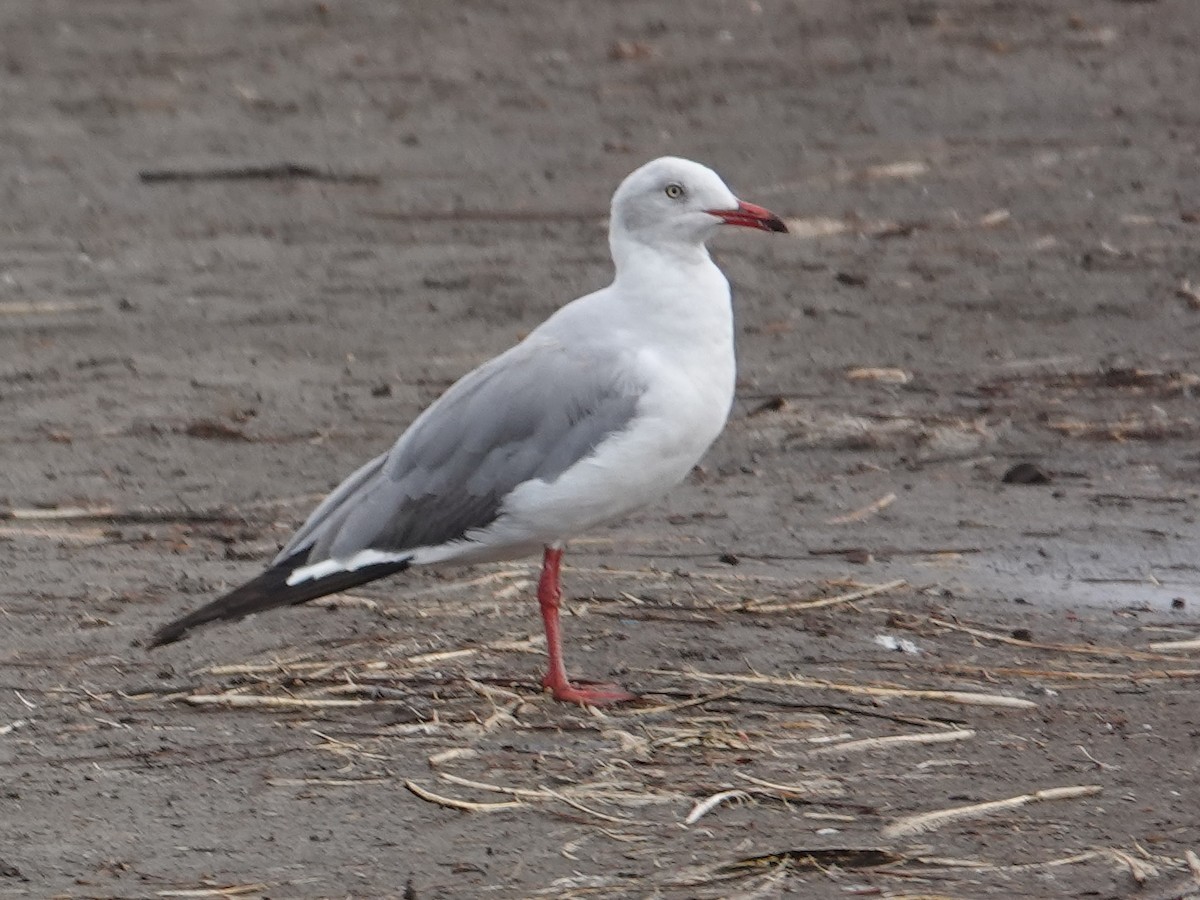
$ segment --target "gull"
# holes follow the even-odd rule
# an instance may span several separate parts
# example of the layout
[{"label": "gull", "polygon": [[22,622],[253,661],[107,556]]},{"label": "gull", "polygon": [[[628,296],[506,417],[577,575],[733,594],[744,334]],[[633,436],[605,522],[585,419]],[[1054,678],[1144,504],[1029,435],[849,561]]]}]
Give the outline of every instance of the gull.
[{"label": "gull", "polygon": [[419,415],[390,448],[347,477],[315,510],[261,574],[204,606],[161,627],[151,638],[150,647],[176,642],[198,626],[309,601],[418,566],[483,563],[543,554],[537,593],[547,644],[548,670],[541,684],[559,701],[600,706],[636,698],[616,685],[569,681],[564,663],[560,625],[560,562],[568,540],[654,501],[686,477],[723,429],[735,394],[735,356],[730,286],[707,252],[706,241],[724,224],[786,233],[782,220],[764,208],[739,200],[713,170],[684,158],[664,157],[643,165],[624,179],[612,198],[609,242],[616,273],[610,285],[561,307],[517,345],[465,375]]}]

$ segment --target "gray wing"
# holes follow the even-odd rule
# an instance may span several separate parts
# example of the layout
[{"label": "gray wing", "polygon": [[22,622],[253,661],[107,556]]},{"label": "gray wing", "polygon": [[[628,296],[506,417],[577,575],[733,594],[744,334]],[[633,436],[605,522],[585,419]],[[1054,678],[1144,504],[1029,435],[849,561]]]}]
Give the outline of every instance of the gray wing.
[{"label": "gray wing", "polygon": [[349,498],[378,476],[380,468],[389,455],[385,453],[371,460],[343,481],[319,504],[272,562],[274,566],[284,561],[306,545],[311,545],[313,536]]},{"label": "gray wing", "polygon": [[520,483],[533,479],[553,480],[633,419],[643,386],[621,377],[614,359],[602,357],[595,349],[569,349],[552,338],[538,336],[522,343],[461,379],[419,417],[387,454],[369,462],[342,483],[314,512],[276,559],[281,560],[309,547],[308,561],[346,557],[367,548],[396,552],[442,544],[489,525],[499,516],[504,498]]}]

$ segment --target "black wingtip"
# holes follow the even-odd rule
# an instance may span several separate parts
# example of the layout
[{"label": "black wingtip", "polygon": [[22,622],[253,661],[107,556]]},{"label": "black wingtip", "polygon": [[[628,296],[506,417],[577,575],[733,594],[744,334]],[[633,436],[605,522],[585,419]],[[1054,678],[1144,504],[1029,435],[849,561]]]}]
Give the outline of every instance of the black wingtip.
[{"label": "black wingtip", "polygon": [[289,560],[269,569],[250,581],[190,613],[161,626],[149,639],[146,649],[152,649],[182,640],[193,629],[212,622],[223,620],[237,620],[252,613],[304,600],[300,599],[293,600],[292,596],[301,593],[288,590],[287,577],[300,563]]},{"label": "black wingtip", "polygon": [[288,576],[305,563],[306,552],[301,552],[264,572],[257,577],[200,608],[161,627],[151,635],[146,645],[149,650],[182,640],[195,628],[218,621],[235,621],[252,614],[275,608],[299,604],[360,585],[408,569],[409,560],[367,566],[353,571],[334,573],[325,577],[288,585]]},{"label": "black wingtip", "polygon": [[[191,626],[186,623],[186,616],[161,627],[146,641],[144,646],[148,650],[153,650],[157,648],[177,641],[183,638]],[[141,642],[135,641],[133,645],[137,646]]]}]

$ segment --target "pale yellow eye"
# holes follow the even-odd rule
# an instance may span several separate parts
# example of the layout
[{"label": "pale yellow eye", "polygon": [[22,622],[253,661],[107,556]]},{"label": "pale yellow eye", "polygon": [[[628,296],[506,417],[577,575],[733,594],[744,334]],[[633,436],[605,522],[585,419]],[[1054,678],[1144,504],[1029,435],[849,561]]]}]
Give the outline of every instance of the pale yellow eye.
[{"label": "pale yellow eye", "polygon": [[684,192],[683,186],[677,183],[670,183],[664,189],[667,196],[672,199],[678,199],[683,196]]}]

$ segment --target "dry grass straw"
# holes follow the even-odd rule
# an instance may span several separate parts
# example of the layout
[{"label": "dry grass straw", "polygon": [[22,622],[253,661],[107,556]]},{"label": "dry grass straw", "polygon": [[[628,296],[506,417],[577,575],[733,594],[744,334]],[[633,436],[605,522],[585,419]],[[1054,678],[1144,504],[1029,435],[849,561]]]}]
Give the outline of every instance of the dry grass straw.
[{"label": "dry grass straw", "polygon": [[405,780],[404,785],[408,790],[421,799],[444,807],[476,812],[489,812],[519,808],[527,805],[520,800],[486,803],[480,803],[451,798],[440,795],[426,789],[410,780]]},{"label": "dry grass straw", "polygon": [[423,583],[409,590],[397,591],[389,594],[397,604],[405,604],[411,600],[435,598],[458,593],[472,593],[484,588],[497,588],[489,599],[504,599],[517,591],[533,585],[537,571],[531,566],[514,565],[473,577],[443,582]]},{"label": "dry grass straw", "polygon": [[896,499],[896,493],[888,493],[867,505],[846,514],[826,519],[826,524],[848,524],[861,522],[882,511],[894,503]]},{"label": "dry grass straw", "polygon": [[[241,683],[222,691],[181,691],[166,698],[195,706],[223,706],[233,708],[283,711],[301,709],[315,710],[410,704],[414,689],[408,685],[422,677],[420,672],[488,652],[539,652],[545,640],[539,635],[524,638],[497,640],[476,646],[435,651],[388,659],[332,659],[308,660],[297,658],[261,663],[254,662],[213,666],[195,673],[238,679]],[[494,702],[519,704],[527,701],[521,694],[462,678],[454,679],[464,687]]]},{"label": "dry grass straw", "polygon": [[0,316],[43,315],[57,315],[75,313],[89,313],[103,311],[105,307],[102,302],[81,300],[79,301],[12,301],[0,302]]},{"label": "dry grass straw", "polygon": [[1200,637],[1197,638],[1179,641],[1157,642],[1149,644],[1150,650],[1167,653],[1184,652],[1194,650],[1200,650]]},{"label": "dry grass straw", "polygon": [[504,786],[439,771],[438,777],[449,784],[474,790],[505,795],[514,799],[506,801],[482,803],[438,794],[408,779],[404,783],[406,788],[422,799],[438,805],[471,811],[486,812],[512,809],[551,802],[561,803],[600,821],[624,826],[652,824],[633,819],[626,815],[615,815],[599,810],[584,801],[588,801],[623,806],[643,806],[655,804],[680,802],[681,794],[631,790],[626,786],[613,782],[575,785],[557,790],[541,786],[533,788]]},{"label": "dry grass straw", "polygon": [[112,507],[99,507],[95,508],[81,507],[54,507],[50,508],[7,508],[0,511],[0,519],[27,521],[94,521],[99,520],[108,521],[113,518],[115,511]]},{"label": "dry grass straw", "polygon": [[866,738],[825,745],[809,751],[811,756],[856,752],[867,752],[886,749],[895,746],[936,744],[955,742],[973,738],[977,732],[971,729],[957,729],[939,732],[908,734]]},{"label": "dry grass straw", "polygon": [[234,885],[223,887],[209,887],[189,889],[167,889],[156,891],[156,896],[175,898],[220,898],[244,896],[254,894],[260,895],[270,891],[272,887],[265,883],[250,883],[252,884]]},{"label": "dry grass straw", "polygon": [[[1092,681],[1195,676],[1200,670],[1074,672],[1065,668],[993,668],[986,661],[1012,661],[1009,646],[1131,662],[1157,656],[1140,651],[1062,644],[1036,644],[957,622],[902,613],[946,646],[964,644],[955,631],[1005,647],[979,646],[977,665],[851,658],[837,680],[747,671],[728,673],[651,669],[653,675],[690,680],[689,696],[671,695],[595,715],[542,700],[531,677],[511,691],[508,677],[473,681],[452,669],[466,660],[492,665],[501,653],[541,653],[543,638],[512,630],[508,639],[460,645],[357,639],[316,648],[308,656],[215,666],[194,674],[231,680],[174,696],[189,703],[292,713],[307,728],[326,710],[333,724],[318,751],[346,755],[346,767],[332,772],[293,770],[267,783],[285,789],[378,792],[377,784],[401,784],[422,802],[467,813],[507,813],[533,830],[539,817],[571,831],[562,855],[571,860],[586,840],[634,842],[621,852],[657,854],[666,864],[651,886],[670,888],[684,870],[670,865],[683,854],[668,839],[691,826],[690,841],[736,831],[747,820],[764,826],[757,839],[694,870],[696,888],[685,896],[729,898],[779,890],[782,880],[806,871],[840,879],[855,863],[826,848],[794,847],[791,836],[827,826],[841,830],[855,845],[873,842],[879,793],[897,782],[872,780],[894,755],[916,748],[975,740],[998,727],[991,710],[1036,710],[1017,681],[1011,697],[984,681],[994,674],[1037,680]],[[687,586],[694,607],[732,613],[785,613],[850,604],[905,587],[901,579],[879,584],[839,583],[836,595],[795,600],[796,583],[721,570],[691,574],[595,569],[597,577]],[[458,582],[434,582],[420,592],[434,595],[438,632],[460,607],[504,621],[528,615],[521,606],[485,606],[530,581],[529,569],[509,567]],[[1039,802],[1091,796],[1098,785],[1033,791],[1016,797],[903,816],[882,829],[885,839],[906,838]],[[932,721],[885,715],[869,702],[895,700],[982,708],[978,714],[956,709],[944,714],[974,727]],[[387,726],[364,735],[358,707],[408,705],[422,722]],[[613,876],[556,888],[553,896],[605,896],[630,887],[629,878]],[[553,741],[569,729],[561,760],[548,749],[536,765],[506,749],[509,743]],[[863,778],[841,779],[813,770],[832,758],[865,753]],[[917,789],[923,768],[897,794],[898,813],[949,802]],[[930,873],[930,860],[908,869],[894,853],[895,862],[874,866],[874,878],[923,879]],[[421,746],[430,766],[425,774],[389,771],[416,742],[437,734]],[[996,871],[1070,864],[1109,855],[1095,851],[1046,862],[992,867]],[[983,796],[1007,795],[1011,790],[992,781],[978,787]],[[797,695],[801,692],[834,692],[869,701],[842,701],[842,697]],[[1131,669],[1074,658],[1081,668]],[[961,869],[989,870],[987,861],[958,862]],[[889,612],[864,603],[858,619]],[[879,674],[892,664],[906,675]],[[746,600],[748,592],[776,595]],[[580,746],[591,750],[580,766]]]},{"label": "dry grass straw", "polygon": [[0,525],[0,538],[32,538],[57,541],[86,546],[111,542],[111,537],[108,530],[96,527],[88,528],[54,528],[42,525],[27,527],[15,525]]},{"label": "dry grass straw", "polygon": [[[929,671],[958,675],[978,675],[985,672],[988,676],[1000,676],[1063,681],[1096,682],[1127,681],[1136,683],[1190,679],[1200,677],[1200,669],[1147,669],[1128,671],[1083,671],[1063,669],[1047,669],[1026,667],[956,664],[938,664],[924,667]],[[904,668],[910,668],[912,664],[908,663]]]},{"label": "dry grass straw", "polygon": [[1107,852],[1114,861],[1128,869],[1132,878],[1140,887],[1149,879],[1155,877],[1159,874],[1158,870],[1149,860],[1141,860],[1121,850],[1111,847]]},{"label": "dry grass straw", "polygon": [[692,825],[702,817],[723,803],[739,801],[750,801],[750,796],[746,791],[734,789],[719,792],[700,801],[695,804],[684,820],[685,825]]},{"label": "dry grass straw", "polygon": [[[896,367],[853,367],[845,371],[845,377],[851,381],[871,381],[888,384],[906,384],[912,380],[912,375],[906,370]],[[890,495],[894,500],[894,495]]]},{"label": "dry grass straw", "polygon": [[363,706],[375,703],[386,703],[395,701],[311,698],[265,695],[251,695],[228,692],[221,694],[198,694],[188,695],[182,698],[184,702],[195,706],[217,705],[235,708],[258,708],[262,709],[279,708],[339,708]]},{"label": "dry grass straw", "polygon": [[619,718],[639,718],[682,710],[737,696],[745,689],[741,687],[736,687],[693,698],[669,703],[626,710],[617,710],[607,713],[610,717]]},{"label": "dry grass straw", "polygon": [[282,678],[299,678],[310,683],[336,675],[341,682],[347,677],[366,679],[389,679],[395,674],[409,673],[450,661],[468,658],[486,652],[506,652],[525,653],[538,652],[544,645],[544,636],[531,635],[523,638],[497,640],[470,647],[435,651],[388,659],[352,660],[338,660],[324,659],[307,661],[301,658],[260,663],[243,663],[212,666],[200,671],[205,674],[219,677],[240,676],[276,676]]},{"label": "dry grass straw", "polygon": [[110,505],[90,506],[20,507],[0,507],[0,520],[105,522],[119,524],[159,524],[180,522],[193,523],[214,523],[243,520],[276,508],[310,503],[321,498],[321,493],[291,497],[274,498],[245,503],[233,508],[225,506],[202,508],[136,507],[119,508]]},{"label": "dry grass straw", "polygon": [[1056,858],[1024,863],[1015,863],[997,864],[982,860],[923,856],[914,857],[914,861],[920,863],[924,869],[965,869],[975,872],[999,872],[1014,873],[1022,871],[1031,871],[1080,864],[1106,855],[1106,851],[1093,850]]},{"label": "dry grass straw", "polygon": [[[212,666],[195,674],[238,679],[241,683],[222,691],[182,691],[171,698],[191,705],[284,711],[353,708],[374,705],[403,705],[414,698],[406,683],[418,672],[496,652],[541,653],[545,641],[539,634],[516,639],[497,640],[473,646],[441,649],[398,657],[361,659],[299,658]],[[906,583],[900,579],[882,584],[860,586],[836,596],[776,603],[758,603],[748,608],[755,612],[770,613],[825,607],[868,598],[900,587]],[[913,692],[900,688],[862,688],[825,682],[791,681],[794,686],[815,686],[879,696],[908,696],[952,702],[1012,705],[1008,700],[988,700],[986,696],[961,692]],[[476,592],[481,589],[503,592],[529,579],[526,568],[507,568],[461,582],[434,586],[434,590]],[[735,696],[744,688],[739,685],[706,695],[612,712],[613,717],[640,718],[661,715]],[[528,700],[519,692],[506,691],[461,679],[494,702],[517,705]],[[703,573],[710,584],[722,581],[736,584],[761,580],[722,573]],[[746,601],[729,609],[747,610]],[[644,576],[648,573],[617,573]],[[511,715],[516,707],[502,712]],[[649,578],[663,577],[652,572]]]},{"label": "dry grass straw", "polygon": [[273,777],[265,779],[268,785],[279,787],[308,786],[317,785],[327,787],[355,787],[367,784],[375,784],[387,782],[387,778],[380,776],[365,776],[356,778],[319,778],[315,777],[299,778],[277,778]]},{"label": "dry grass straw", "polygon": [[760,788],[781,799],[820,800],[843,796],[845,792],[843,785],[829,777],[813,774],[801,782],[782,784],[755,777],[740,771],[734,771],[734,776]]},{"label": "dry grass straw", "polygon": [[1000,800],[949,808],[905,817],[897,820],[883,829],[881,835],[888,840],[933,831],[954,822],[985,817],[992,814],[1018,808],[1036,802],[1072,799],[1096,795],[1102,791],[1101,785],[1082,785],[1041,790]]},{"label": "dry grass straw", "polygon": [[766,613],[795,612],[827,607],[862,600],[897,589],[907,584],[906,579],[897,579],[885,583],[868,586],[831,597],[819,598],[796,601],[772,602],[753,600],[747,601],[741,606],[742,611],[761,614]]},{"label": "dry grass straw", "polygon": [[1170,658],[1160,654],[1122,648],[1033,641],[1020,639],[1004,634],[964,625],[935,617],[929,617],[927,621],[936,626],[964,633],[981,639],[1027,649],[1034,649],[1119,660],[1149,660],[1162,661]]},{"label": "dry grass straw", "polygon": [[1067,419],[1048,422],[1046,426],[1069,437],[1087,440],[1123,443],[1129,441],[1158,441],[1174,439],[1184,439],[1194,437],[1198,429],[1196,420],[1184,417],[1169,419],[1151,419],[1132,416],[1126,419],[1117,421],[1090,421]]},{"label": "dry grass straw", "polygon": [[[904,857],[887,849],[871,847],[791,847],[770,852],[738,858],[731,861],[688,866],[666,873],[655,880],[661,888],[689,888],[688,898],[710,897],[725,900],[765,900],[779,896],[783,881],[797,873],[818,873],[840,880],[837,874],[866,870],[911,878],[914,874],[901,871],[898,867],[908,860]],[[735,890],[731,884],[736,881],[743,884],[742,890]],[[886,896],[893,897],[917,895],[900,895],[888,892]],[[929,900],[935,895],[922,895]]]},{"label": "dry grass straw", "polygon": [[693,670],[668,670],[655,669],[647,671],[651,674],[675,676],[702,681],[730,682],[751,685],[775,687],[792,687],[815,690],[830,690],[848,694],[881,698],[906,698],[975,706],[990,706],[1017,709],[1035,709],[1038,705],[1030,700],[997,694],[951,690],[914,689],[890,686],[882,687],[841,683],[798,676],[777,677],[754,674],[726,674],[704,673]]}]

